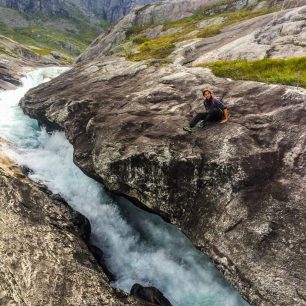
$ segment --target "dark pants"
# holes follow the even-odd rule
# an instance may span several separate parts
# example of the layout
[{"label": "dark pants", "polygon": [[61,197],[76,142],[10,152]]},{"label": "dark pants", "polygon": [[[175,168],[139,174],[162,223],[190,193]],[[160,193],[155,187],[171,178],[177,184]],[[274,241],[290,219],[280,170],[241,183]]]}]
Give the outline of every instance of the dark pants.
[{"label": "dark pants", "polygon": [[220,121],[223,119],[223,113],[222,111],[217,109],[212,109],[214,110],[209,110],[208,112],[204,112],[198,113],[195,117],[194,116],[190,122],[190,127],[195,127],[195,126],[198,122],[202,121],[206,122],[211,121],[215,122]]}]

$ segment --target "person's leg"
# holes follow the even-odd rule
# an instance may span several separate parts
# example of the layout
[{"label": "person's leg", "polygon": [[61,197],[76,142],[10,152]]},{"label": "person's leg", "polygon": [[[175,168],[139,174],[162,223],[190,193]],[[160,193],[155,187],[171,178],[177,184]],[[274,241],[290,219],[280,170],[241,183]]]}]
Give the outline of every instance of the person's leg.
[{"label": "person's leg", "polygon": [[223,118],[223,113],[222,111],[217,109],[214,109],[209,111],[205,121],[209,121],[216,122],[221,121]]},{"label": "person's leg", "polygon": [[193,117],[189,124],[189,125],[191,128],[195,127],[198,122],[202,120],[205,121],[206,121],[206,119],[208,115],[208,113],[204,112],[200,113],[199,113],[194,117]]}]

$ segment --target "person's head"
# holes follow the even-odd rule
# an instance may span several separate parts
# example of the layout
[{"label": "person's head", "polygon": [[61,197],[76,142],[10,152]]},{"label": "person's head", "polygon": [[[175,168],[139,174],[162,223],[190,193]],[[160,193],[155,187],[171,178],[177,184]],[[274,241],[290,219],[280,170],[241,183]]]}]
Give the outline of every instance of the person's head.
[{"label": "person's head", "polygon": [[211,89],[207,88],[204,88],[202,91],[203,97],[207,100],[208,100],[212,97],[212,93]]}]

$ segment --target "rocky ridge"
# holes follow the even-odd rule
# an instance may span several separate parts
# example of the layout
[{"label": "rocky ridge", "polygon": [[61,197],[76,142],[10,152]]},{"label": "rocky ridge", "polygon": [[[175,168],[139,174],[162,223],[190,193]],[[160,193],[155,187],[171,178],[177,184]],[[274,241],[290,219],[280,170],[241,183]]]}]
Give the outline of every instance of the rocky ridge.
[{"label": "rocky ridge", "polygon": [[[184,0],[182,1],[167,1],[160,3],[153,4],[132,10],[128,15],[121,20],[110,30],[102,33],[77,60],[77,62],[92,60],[97,57],[101,57],[108,55],[117,51],[119,45],[125,41],[131,28],[138,28],[145,27],[145,29],[156,28],[160,27],[165,22],[173,21],[188,17],[198,10],[205,11],[207,15],[211,15],[228,11],[237,11],[242,9],[259,10],[274,7],[279,7],[284,2],[280,1],[243,1],[228,1],[224,3],[217,0],[210,0],[188,1]],[[147,35],[146,31],[140,33],[140,34]],[[161,31],[157,29],[158,35],[159,35]],[[179,29],[175,28],[169,30],[177,30]],[[205,26],[211,25],[210,23]]]}]

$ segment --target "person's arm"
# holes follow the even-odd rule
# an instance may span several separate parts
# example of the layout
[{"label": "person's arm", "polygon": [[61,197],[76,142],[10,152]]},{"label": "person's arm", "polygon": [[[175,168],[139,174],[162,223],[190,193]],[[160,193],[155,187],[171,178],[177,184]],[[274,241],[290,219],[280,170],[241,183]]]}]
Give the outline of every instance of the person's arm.
[{"label": "person's arm", "polygon": [[224,119],[221,121],[220,122],[221,124],[226,123],[228,120],[228,109],[226,108],[223,109]]},{"label": "person's arm", "polygon": [[206,111],[207,111],[207,107],[205,99],[203,101],[203,105]]}]

